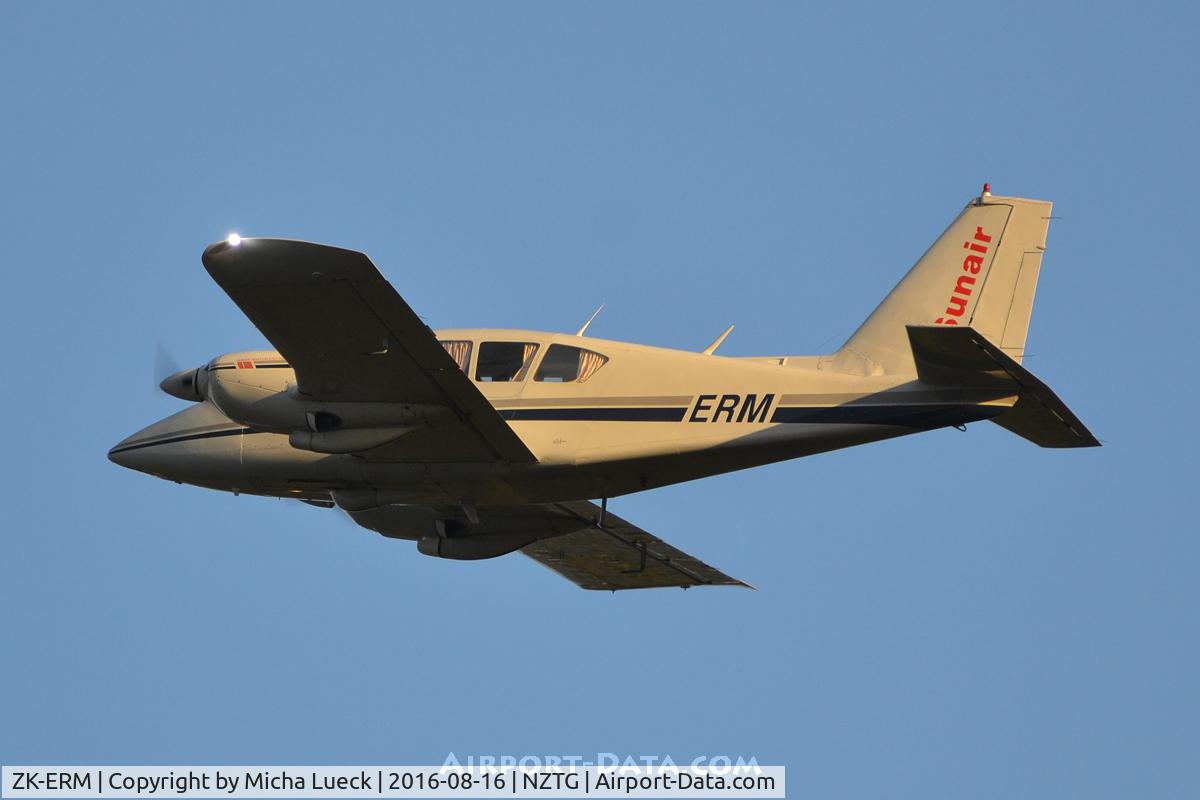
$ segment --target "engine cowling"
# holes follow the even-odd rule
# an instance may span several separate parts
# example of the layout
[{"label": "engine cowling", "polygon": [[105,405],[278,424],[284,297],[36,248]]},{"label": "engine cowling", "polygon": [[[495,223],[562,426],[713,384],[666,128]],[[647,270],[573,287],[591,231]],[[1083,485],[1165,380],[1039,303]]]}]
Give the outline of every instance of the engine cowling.
[{"label": "engine cowling", "polygon": [[247,351],[219,356],[201,368],[178,372],[164,380],[160,386],[168,393],[186,400],[208,400],[230,419],[253,429],[286,434],[293,447],[323,453],[350,453],[370,449],[394,440],[417,428],[426,427],[451,414],[446,407],[401,403],[341,402],[320,402],[302,395],[297,388],[295,374],[278,353],[267,351]]}]

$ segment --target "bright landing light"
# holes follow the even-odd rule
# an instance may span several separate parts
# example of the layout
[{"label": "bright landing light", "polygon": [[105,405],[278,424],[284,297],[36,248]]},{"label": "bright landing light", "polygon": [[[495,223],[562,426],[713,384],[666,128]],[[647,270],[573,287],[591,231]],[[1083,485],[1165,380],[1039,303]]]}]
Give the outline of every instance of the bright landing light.
[{"label": "bright landing light", "polygon": [[230,246],[237,247],[242,242],[242,237],[236,233],[233,233],[228,236],[226,241]]}]

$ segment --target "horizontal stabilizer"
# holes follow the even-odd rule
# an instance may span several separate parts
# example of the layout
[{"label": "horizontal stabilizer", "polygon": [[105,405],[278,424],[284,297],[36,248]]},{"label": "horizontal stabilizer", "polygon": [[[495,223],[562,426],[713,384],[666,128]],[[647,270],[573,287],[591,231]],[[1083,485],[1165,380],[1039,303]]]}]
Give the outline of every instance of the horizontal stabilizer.
[{"label": "horizontal stabilizer", "polygon": [[1048,386],[976,330],[963,326],[910,326],[907,330],[919,379],[929,385],[976,389],[1000,389],[1012,386],[1019,399],[1011,409],[992,419],[995,423],[1040,446],[1059,448],[1100,446],[1100,442]]}]

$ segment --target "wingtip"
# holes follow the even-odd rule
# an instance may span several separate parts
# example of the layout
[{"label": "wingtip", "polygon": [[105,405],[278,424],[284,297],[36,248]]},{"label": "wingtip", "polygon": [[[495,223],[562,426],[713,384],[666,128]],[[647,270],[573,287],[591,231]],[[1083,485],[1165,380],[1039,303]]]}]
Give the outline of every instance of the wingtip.
[{"label": "wingtip", "polygon": [[228,247],[227,243],[223,241],[219,241],[211,244],[206,247],[203,252],[201,258],[203,265],[207,268],[212,268],[215,258],[220,254],[222,250]]},{"label": "wingtip", "polygon": [[204,250],[201,257],[202,265],[216,278],[215,271],[226,265],[230,261],[233,254],[245,247],[250,240],[238,238],[236,246],[228,239],[219,240],[208,245]]}]

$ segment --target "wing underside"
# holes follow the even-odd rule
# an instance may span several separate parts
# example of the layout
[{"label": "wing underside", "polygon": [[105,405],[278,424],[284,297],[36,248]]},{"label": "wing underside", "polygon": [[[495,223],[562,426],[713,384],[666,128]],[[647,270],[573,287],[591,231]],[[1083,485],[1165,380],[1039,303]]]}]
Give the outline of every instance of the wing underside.
[{"label": "wing underside", "polygon": [[711,585],[748,586],[667,543],[626,520],[585,500],[520,506],[484,506],[471,509],[470,519],[463,508],[394,505],[347,512],[357,524],[388,537],[428,542],[453,530],[452,542],[466,545],[496,542],[496,550],[489,555],[442,556],[467,558],[488,557],[517,549],[585,589],[610,590]]},{"label": "wing underside", "polygon": [[452,411],[459,424],[439,434],[439,456],[444,459],[499,460],[518,463],[535,461],[533,455],[457,365],[428,328],[363,253],[308,242],[259,238],[213,244],[202,257],[207,271],[296,371],[299,392],[320,401],[399,403],[441,405]]},{"label": "wing underside", "polygon": [[601,509],[588,501],[553,504],[556,513],[574,516],[587,523],[585,527],[568,534],[540,540],[522,548],[523,553],[585,589],[605,590],[712,585],[750,586],[677,549],[637,526],[610,512],[605,513],[600,527]]}]

